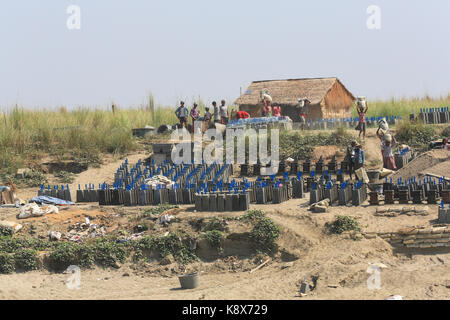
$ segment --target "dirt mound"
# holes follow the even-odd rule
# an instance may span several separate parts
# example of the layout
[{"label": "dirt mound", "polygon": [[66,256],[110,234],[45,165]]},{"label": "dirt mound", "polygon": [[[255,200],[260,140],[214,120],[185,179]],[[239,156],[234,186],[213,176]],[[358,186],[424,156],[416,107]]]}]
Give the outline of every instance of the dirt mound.
[{"label": "dirt mound", "polygon": [[447,160],[436,165],[421,172],[421,174],[426,175],[430,175],[438,177],[449,177],[450,175],[450,160]]},{"label": "dirt mound", "polygon": [[[392,177],[393,181],[395,181],[399,178],[402,178],[402,180],[406,180],[414,177],[414,176],[418,177],[422,176],[422,172],[442,162],[450,160],[450,152],[443,150],[432,150],[422,154],[416,158],[407,165],[401,169],[396,172]],[[447,173],[444,172],[438,175],[448,175],[448,170]]]}]

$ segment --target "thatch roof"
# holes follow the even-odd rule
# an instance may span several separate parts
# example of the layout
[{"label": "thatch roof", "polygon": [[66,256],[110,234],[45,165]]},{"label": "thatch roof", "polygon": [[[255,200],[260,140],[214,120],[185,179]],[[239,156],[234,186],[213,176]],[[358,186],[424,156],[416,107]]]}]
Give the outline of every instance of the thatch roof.
[{"label": "thatch roof", "polygon": [[335,76],[330,78],[308,78],[298,79],[276,80],[255,81],[251,83],[246,92],[241,95],[234,103],[238,105],[256,105],[261,102],[260,93],[261,90],[267,89],[273,100],[283,105],[296,105],[299,98],[307,97],[311,102],[313,104],[318,104],[322,101],[333,86],[337,82],[341,85],[354,101],[355,98]]}]

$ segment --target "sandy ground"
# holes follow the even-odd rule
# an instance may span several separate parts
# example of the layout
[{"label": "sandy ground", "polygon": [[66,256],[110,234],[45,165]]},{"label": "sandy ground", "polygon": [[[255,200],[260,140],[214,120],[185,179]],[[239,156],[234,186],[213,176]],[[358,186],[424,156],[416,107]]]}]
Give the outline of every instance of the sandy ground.
[{"label": "sandy ground", "polygon": [[[254,299],[383,299],[394,294],[400,295],[407,299],[450,299],[450,251],[396,253],[389,244],[380,238],[356,241],[339,236],[330,236],[323,232],[325,223],[332,221],[337,214],[347,214],[357,218],[366,231],[389,232],[408,226],[420,226],[434,224],[437,217],[437,206],[428,206],[430,216],[416,216],[378,217],[374,216],[376,208],[366,204],[359,207],[334,207],[326,214],[313,214],[307,210],[308,198],[291,200],[277,206],[267,205],[252,205],[251,208],[262,208],[282,229],[282,235],[278,242],[279,247],[295,257],[291,262],[277,258],[252,274],[247,270],[230,271],[227,267],[221,271],[223,261],[199,262],[194,266],[201,271],[199,288],[181,291],[178,279],[179,267],[177,263],[168,266],[165,274],[151,272],[149,268],[126,264],[119,269],[103,269],[81,270],[81,290],[67,289],[65,282],[70,275],[44,270],[0,276],[0,299]],[[112,160],[98,169],[91,169],[77,176],[72,186],[74,191],[79,184],[101,181],[111,182],[114,172],[123,160]],[[81,219],[87,212],[101,216],[113,215],[115,211],[93,205],[75,207],[61,212],[60,216],[48,216],[48,223],[74,218]],[[381,274],[381,289],[369,291],[366,280],[371,276],[366,272],[370,263],[383,263],[386,267]],[[379,158],[379,141],[370,130],[364,144],[368,160]],[[194,213],[191,206],[182,207],[186,210],[177,216],[182,218],[215,216],[234,216],[242,213]],[[307,297],[298,297],[301,280],[306,279],[316,287]],[[0,219],[15,220],[17,209],[0,208]],[[26,199],[36,195],[37,189],[20,189],[19,197]],[[148,155],[138,154],[128,157],[131,164]],[[130,214],[144,208],[130,208]],[[35,222],[40,222],[43,218],[37,218]]]},{"label": "sandy ground", "polygon": [[[98,268],[91,270],[83,270],[81,274],[81,290],[67,289],[65,282],[70,275],[45,271],[36,271],[22,274],[0,275],[0,299],[7,299],[383,299],[392,294],[402,295],[406,299],[450,299],[449,252],[417,253],[396,253],[388,243],[379,238],[356,241],[337,236],[329,236],[322,232],[324,223],[332,220],[336,214],[346,213],[357,218],[366,231],[395,231],[404,226],[430,225],[436,218],[436,207],[430,207],[430,216],[401,216],[389,218],[374,216],[375,208],[367,206],[356,208],[334,207],[326,214],[313,214],[306,210],[307,199],[295,199],[276,206],[253,205],[252,208],[262,208],[284,230],[279,242],[280,248],[285,248],[298,258],[291,264],[279,260],[271,262],[256,272],[222,270],[205,268],[220,262],[199,262],[199,270],[210,270],[201,273],[201,286],[192,290],[181,290],[176,272],[163,275],[137,269],[130,265],[124,265],[119,270]],[[388,267],[381,271],[381,290],[368,290],[366,282],[370,275],[366,271],[370,263],[383,263]],[[305,278],[312,283],[316,280],[316,286],[309,296],[301,298],[297,297],[301,281]],[[180,214],[183,218],[218,215],[216,213],[197,213],[186,211]],[[2,212],[2,218],[13,219],[13,212],[8,209],[8,213]],[[177,263],[168,266],[169,270],[176,270]],[[236,215],[238,213],[224,213],[220,216]]]}]

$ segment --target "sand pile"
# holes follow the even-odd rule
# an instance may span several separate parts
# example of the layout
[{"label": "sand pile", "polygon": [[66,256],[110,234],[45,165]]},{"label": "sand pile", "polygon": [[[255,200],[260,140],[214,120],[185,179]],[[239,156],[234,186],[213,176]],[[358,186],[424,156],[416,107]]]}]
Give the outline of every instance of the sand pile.
[{"label": "sand pile", "polygon": [[[416,158],[407,165],[401,169],[396,172],[392,177],[393,181],[395,181],[399,178],[402,178],[402,180],[406,180],[415,176],[418,178],[424,175],[424,172],[428,172],[433,166],[433,174],[436,174],[438,176],[449,176],[450,174],[449,166],[450,156],[450,152],[445,150],[432,150],[422,154]],[[448,164],[444,165],[445,161]],[[440,164],[443,166],[436,166]]]}]

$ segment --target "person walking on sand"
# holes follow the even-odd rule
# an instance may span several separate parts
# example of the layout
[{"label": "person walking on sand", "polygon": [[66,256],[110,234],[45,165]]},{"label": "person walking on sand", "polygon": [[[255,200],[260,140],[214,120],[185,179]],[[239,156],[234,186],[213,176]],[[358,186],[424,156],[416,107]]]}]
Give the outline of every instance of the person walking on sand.
[{"label": "person walking on sand", "polygon": [[221,101],[220,111],[221,123],[225,125],[228,123],[228,107],[226,105],[226,101],[224,100]]},{"label": "person walking on sand", "polygon": [[357,105],[358,119],[358,125],[356,129],[359,130],[359,138],[361,138],[361,134],[363,134],[363,139],[365,139],[366,133],[366,115],[368,108],[367,101],[366,103],[365,97],[358,97]]},{"label": "person walking on sand", "polygon": [[183,124],[187,130],[187,119],[189,112],[187,108],[186,109],[185,104],[182,100],[180,103],[180,106],[176,109],[175,114],[176,116],[179,120],[181,129],[183,128]]},{"label": "person walking on sand", "polygon": [[390,133],[380,134],[377,130],[377,135],[378,135],[381,141],[381,151],[383,159],[383,167],[386,169],[393,170],[397,170],[393,153],[393,149],[397,146],[397,142]]},{"label": "person walking on sand", "polygon": [[194,133],[194,127],[195,121],[197,121],[199,117],[200,113],[197,107],[198,107],[198,104],[196,103],[194,103],[193,107],[190,112],[190,115],[192,119],[192,124],[191,133]]}]

